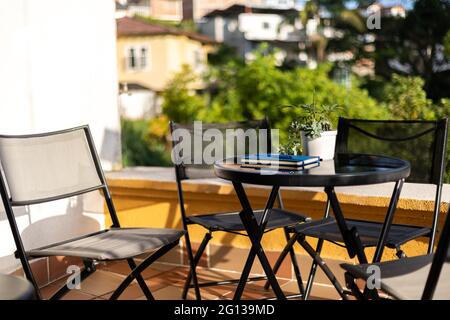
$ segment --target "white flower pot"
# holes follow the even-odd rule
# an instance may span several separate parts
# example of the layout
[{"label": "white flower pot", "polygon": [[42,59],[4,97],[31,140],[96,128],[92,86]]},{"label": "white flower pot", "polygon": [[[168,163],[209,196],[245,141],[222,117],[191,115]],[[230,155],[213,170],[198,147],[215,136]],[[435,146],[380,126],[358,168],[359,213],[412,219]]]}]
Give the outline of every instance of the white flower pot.
[{"label": "white flower pot", "polygon": [[334,155],[336,139],[337,131],[326,131],[321,133],[321,136],[317,138],[313,138],[307,137],[302,131],[301,134],[303,150],[303,155],[314,156],[318,156],[324,160],[329,160],[334,158]]}]

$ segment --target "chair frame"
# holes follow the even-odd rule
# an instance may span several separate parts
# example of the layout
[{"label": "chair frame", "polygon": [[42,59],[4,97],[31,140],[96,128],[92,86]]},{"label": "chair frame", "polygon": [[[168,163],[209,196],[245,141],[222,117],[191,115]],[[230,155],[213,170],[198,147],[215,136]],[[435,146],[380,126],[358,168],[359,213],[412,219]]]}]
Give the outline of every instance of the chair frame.
[{"label": "chair frame", "polygon": [[[28,254],[25,248],[17,225],[13,207],[19,206],[39,204],[81,195],[94,191],[101,190],[104,196],[108,211],[112,221],[112,228],[120,228],[120,224],[108,187],[93,140],[88,124],[68,129],[44,133],[25,135],[0,135],[0,138],[33,138],[49,136],[83,130],[88,144],[89,150],[93,160],[97,174],[100,180],[101,184],[98,186],[65,194],[29,201],[12,201],[7,188],[7,184],[3,175],[0,171],[0,191],[5,210],[13,237],[17,249],[14,254],[21,262],[25,276],[33,285],[38,299],[42,299],[39,287],[34,276],[31,268],[30,261],[41,258]],[[129,266],[131,271],[109,298],[115,301],[131,283],[136,279],[142,291],[148,300],[154,300],[153,295],[142,277],[141,273],[155,261],[169,251],[179,243],[176,241],[158,249],[145,259],[138,266],[134,258],[118,259],[116,260],[126,260]],[[80,278],[81,282],[96,271],[97,260],[87,258],[83,258],[84,269],[81,271]],[[108,229],[100,231],[64,241],[48,245],[39,249],[47,247],[71,242],[75,240],[83,239],[100,233],[107,232]],[[49,298],[55,300],[61,298],[71,290],[65,285]]]},{"label": "chair frame", "polygon": [[[434,145],[434,149],[431,172],[432,174],[430,183],[436,185],[436,190],[432,224],[430,230],[429,239],[430,237],[427,253],[432,253],[434,248],[436,232],[439,220],[443,182],[443,178],[445,167],[445,158],[447,147],[448,119],[446,118],[435,120],[379,120],[349,119],[340,117],[338,124],[338,134],[336,139],[335,158],[340,154],[347,154],[346,143],[348,136],[348,130],[351,125],[350,121],[365,122],[388,123],[434,123],[435,127],[419,134],[418,137],[432,131],[436,131]],[[308,298],[310,294],[317,269],[317,265],[321,268],[340,294],[342,296],[349,293],[358,294],[353,287],[350,291],[343,289],[329,268],[320,256],[325,239],[319,239],[315,250],[307,243],[304,236],[294,233],[290,241],[278,258],[273,271],[276,273],[286,256],[285,252],[293,247],[297,241],[308,253],[313,259],[305,289],[304,295],[304,299]],[[325,211],[323,219],[327,219],[330,214],[330,195],[328,195]],[[396,248],[398,258],[402,258],[406,257],[405,253],[399,247]],[[373,261],[381,259],[380,255],[376,253]],[[437,152],[442,144],[444,146],[441,152]],[[265,288],[270,287],[266,281]],[[345,243],[343,246],[351,250]],[[397,142],[403,139],[396,139]],[[342,245],[332,242],[333,243],[342,246]],[[438,170],[435,169],[438,165]]]},{"label": "chair frame", "polygon": [[437,248],[433,260],[427,280],[425,286],[422,296],[422,300],[428,300],[432,299],[439,280],[440,273],[442,272],[442,268],[445,262],[449,258],[450,240],[450,207],[448,213],[447,211],[447,216]]},{"label": "chair frame", "polygon": [[[421,300],[429,300],[433,299],[434,294],[439,281],[440,274],[441,274],[444,263],[449,259],[448,255],[450,247],[450,206],[447,212],[447,217],[437,247],[436,252],[433,257],[431,265],[422,294]],[[355,282],[358,277],[355,277],[348,271],[345,272],[345,277],[347,284],[351,289],[356,298],[360,300],[367,300],[368,296],[362,292]],[[379,298],[379,296],[375,296],[375,298]]]},{"label": "chair frame", "polygon": [[[188,230],[188,226],[196,223],[192,223],[186,213],[185,204],[183,193],[182,181],[190,179],[185,174],[184,168],[183,164],[175,164],[175,171],[180,209],[183,227],[185,231],[185,237],[187,254],[189,262],[190,270],[185,283],[182,294],[182,299],[186,299],[189,288],[194,288],[197,301],[201,300],[200,287],[217,286],[231,284],[241,284],[241,279],[235,279],[220,281],[213,281],[202,283],[198,283],[196,268],[209,242],[212,238],[212,233],[218,231],[230,233],[242,236],[248,236],[241,232],[226,230],[208,230],[205,235],[194,257],[192,247]],[[295,274],[299,288],[300,293],[288,296],[290,298],[302,297],[305,291],[297,259],[293,248],[286,250],[290,255]],[[259,124],[259,128],[268,130],[267,139],[267,152],[270,153],[272,148],[270,131],[271,129],[269,120],[266,116],[263,120],[258,120]],[[267,276],[260,276],[247,278],[247,282],[263,280],[267,280]],[[277,192],[278,207],[282,209],[284,208],[281,196],[281,191]],[[287,228],[285,226],[284,232],[287,243],[289,243],[291,238]],[[170,129],[172,133],[175,125],[173,121],[169,121]],[[245,122],[235,122],[225,123],[229,125],[247,123]],[[265,233],[275,229],[269,229],[262,232]],[[175,140],[172,145],[175,146]]]}]

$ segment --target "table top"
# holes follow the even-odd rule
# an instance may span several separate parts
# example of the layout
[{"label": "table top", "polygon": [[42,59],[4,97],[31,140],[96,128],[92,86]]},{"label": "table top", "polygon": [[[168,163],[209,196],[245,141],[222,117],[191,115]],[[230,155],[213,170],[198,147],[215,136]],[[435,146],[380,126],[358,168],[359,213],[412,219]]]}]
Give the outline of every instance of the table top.
[{"label": "table top", "polygon": [[360,154],[340,154],[333,160],[320,161],[320,165],[303,170],[297,171],[279,171],[275,169],[263,169],[245,168],[241,167],[240,157],[231,158],[216,162],[214,168],[216,175],[223,179],[244,183],[263,185],[294,186],[327,187],[325,186],[341,186],[364,185],[397,181],[408,177],[410,173],[410,166],[409,162],[404,160],[385,156]]},{"label": "table top", "polygon": [[30,282],[23,278],[17,277],[16,276],[0,274],[0,300],[32,300],[36,298],[34,288]]}]

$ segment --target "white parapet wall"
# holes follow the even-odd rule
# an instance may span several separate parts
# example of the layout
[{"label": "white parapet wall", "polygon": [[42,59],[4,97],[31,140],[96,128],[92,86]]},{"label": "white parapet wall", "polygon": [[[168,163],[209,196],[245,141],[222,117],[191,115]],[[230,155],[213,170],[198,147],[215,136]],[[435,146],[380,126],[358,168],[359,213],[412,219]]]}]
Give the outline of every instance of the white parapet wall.
[{"label": "white parapet wall", "polygon": [[[121,162],[120,125],[117,101],[118,97],[116,59],[116,29],[114,15],[114,0],[0,0],[0,134],[25,134],[57,130],[86,124],[90,126],[104,168],[109,170],[118,166]],[[86,232],[96,231],[104,227],[102,199],[98,193],[43,205],[17,209],[18,222],[26,247],[30,248],[65,239]],[[0,204],[0,272],[9,272],[20,266],[13,256],[15,247],[3,208]]]}]

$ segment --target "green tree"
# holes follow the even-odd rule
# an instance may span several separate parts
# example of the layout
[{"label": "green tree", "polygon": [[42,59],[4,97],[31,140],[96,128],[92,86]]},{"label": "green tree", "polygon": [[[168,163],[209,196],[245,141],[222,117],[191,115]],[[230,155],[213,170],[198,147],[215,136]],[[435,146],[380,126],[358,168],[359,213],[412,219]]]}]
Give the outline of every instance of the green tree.
[{"label": "green tree", "polygon": [[215,71],[210,73],[212,77],[210,82],[214,84],[214,92],[210,96],[210,105],[199,118],[208,121],[232,121],[248,119],[259,119],[265,116],[269,117],[274,127],[281,129],[282,137],[286,136],[287,129],[292,121],[300,116],[299,111],[289,108],[281,107],[287,105],[311,104],[314,92],[317,103],[327,105],[340,105],[341,115],[351,117],[379,118],[387,115],[387,108],[379,107],[374,99],[370,98],[367,91],[360,89],[360,84],[356,78],[352,78],[351,85],[346,87],[331,80],[329,75],[332,68],[332,64],[323,64],[314,70],[303,68],[296,68],[292,70],[283,70],[277,67],[274,52],[268,52],[267,46],[263,46],[255,52],[255,59],[244,65],[233,63],[229,63],[224,66],[215,67]]},{"label": "green tree", "polygon": [[424,87],[428,97],[437,102],[440,98],[449,97],[450,85],[450,70],[444,71],[436,71],[434,65],[439,59],[438,47],[444,43],[444,38],[450,29],[450,2],[446,0],[417,0],[414,5],[413,10],[409,11],[405,19],[396,17],[383,18],[381,22],[381,29],[376,31],[377,36],[375,57],[377,74],[389,79],[393,73],[401,72],[407,75],[418,76],[424,79]]},{"label": "green tree", "polygon": [[450,30],[449,30],[446,35],[444,39],[444,51],[447,57],[450,59]]},{"label": "green tree", "polygon": [[432,109],[432,101],[426,98],[426,93],[423,89],[424,84],[424,80],[418,77],[406,77],[394,74],[391,82],[387,84],[384,91],[385,95],[385,102],[387,103],[388,109],[392,117],[399,119],[430,119],[434,118],[435,114]]},{"label": "green tree", "polygon": [[176,74],[165,89],[162,96],[163,98],[163,103],[162,108],[164,113],[172,120],[180,123],[191,122],[197,119],[199,114],[206,106],[206,102],[205,98],[197,94],[193,88],[202,80],[186,65],[184,65],[182,71]]},{"label": "green tree", "polygon": [[170,154],[167,149],[165,139],[156,138],[149,133],[149,121],[145,120],[130,120],[122,119],[121,122],[122,144],[122,159],[124,167],[135,166],[150,166],[154,165],[161,166],[171,166]]},{"label": "green tree", "polygon": [[[315,18],[319,19],[320,23],[317,33],[309,36],[311,42],[314,49],[317,60],[320,63],[324,62],[326,57],[326,52],[331,52],[352,51],[356,57],[360,57],[363,47],[363,43],[359,38],[366,30],[365,21],[357,9],[351,10],[347,8],[346,3],[351,1],[339,0],[335,1],[327,0],[308,0],[305,4],[304,8],[299,14],[300,20],[304,26],[309,19]],[[332,17],[331,24],[335,30],[342,35],[338,39],[328,38],[324,32],[324,20],[318,16],[321,9],[326,9]],[[365,1],[356,1],[360,3]]]}]

